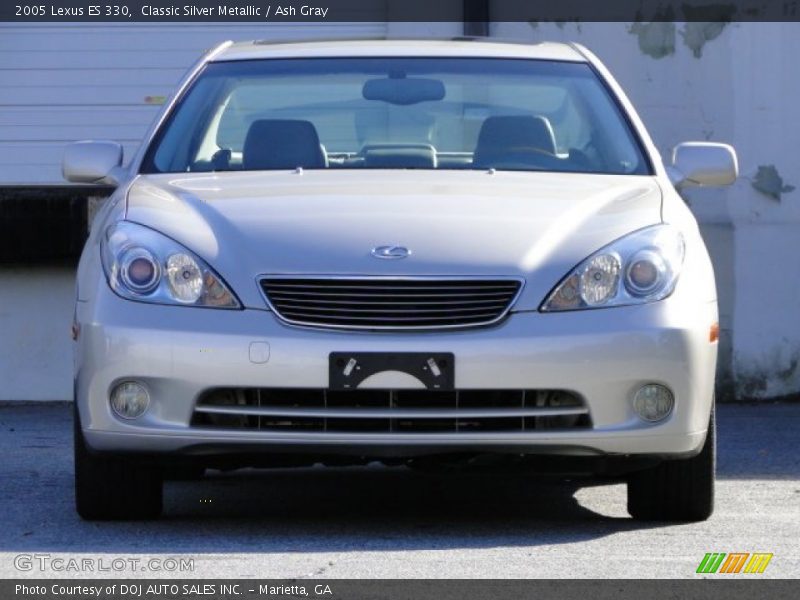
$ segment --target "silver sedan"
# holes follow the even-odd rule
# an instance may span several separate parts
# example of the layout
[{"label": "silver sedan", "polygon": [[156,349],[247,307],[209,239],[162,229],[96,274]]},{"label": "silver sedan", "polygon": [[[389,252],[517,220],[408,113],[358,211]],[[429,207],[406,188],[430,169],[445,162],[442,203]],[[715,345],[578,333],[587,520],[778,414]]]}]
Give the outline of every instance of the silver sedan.
[{"label": "silver sedan", "polygon": [[176,470],[382,462],[431,470],[485,465],[627,478],[631,516],[644,519],[701,520],[712,514],[714,478],[714,376],[719,332],[713,269],[696,222],[675,188],[732,183],[738,170],[732,147],[714,143],[681,143],[665,166],[629,100],[601,63],[586,49],[575,45],[415,41],[223,44],[203,58],[188,74],[135,155],[123,166],[121,146],[108,141],[79,142],[67,148],[62,170],[70,182],[115,184],[116,190],[96,217],[79,265],[75,319],[75,440],[77,511],[86,519],[151,518],[161,513],[163,478]]}]

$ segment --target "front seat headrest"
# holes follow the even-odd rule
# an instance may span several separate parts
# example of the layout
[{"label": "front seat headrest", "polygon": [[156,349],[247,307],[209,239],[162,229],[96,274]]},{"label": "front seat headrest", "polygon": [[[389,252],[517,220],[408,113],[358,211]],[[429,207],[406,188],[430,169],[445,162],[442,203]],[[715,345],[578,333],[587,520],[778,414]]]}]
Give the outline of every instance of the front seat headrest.
[{"label": "front seat headrest", "polygon": [[326,166],[327,161],[316,130],[311,122],[303,120],[292,120],[265,119],[254,121],[249,127],[243,150],[243,167],[247,170],[274,170],[302,168],[322,168]]},{"label": "front seat headrest", "polygon": [[525,116],[491,116],[486,118],[481,127],[473,157],[473,165],[481,167],[491,167],[492,163],[505,157],[518,154],[522,152],[538,150],[552,155],[556,153],[555,137],[550,123],[545,117],[529,115]]}]

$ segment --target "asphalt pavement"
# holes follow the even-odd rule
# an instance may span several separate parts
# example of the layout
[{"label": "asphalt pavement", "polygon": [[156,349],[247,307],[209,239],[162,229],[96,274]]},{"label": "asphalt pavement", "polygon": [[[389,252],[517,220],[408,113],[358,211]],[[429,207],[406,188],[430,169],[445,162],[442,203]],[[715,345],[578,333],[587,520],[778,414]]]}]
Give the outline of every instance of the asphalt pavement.
[{"label": "asphalt pavement", "polygon": [[6,404],[0,407],[0,578],[22,577],[75,578],[119,577],[266,578],[419,578],[700,577],[694,572],[706,552],[763,552],[775,554],[761,577],[800,577],[800,404],[720,405],[718,410],[719,464],[716,513],[709,521],[695,524],[638,523],[626,516],[624,485],[537,479],[518,475],[430,475],[398,467],[328,468],[212,473],[202,480],[167,482],[164,518],[153,522],[85,523],[74,513],[71,408],[67,403]]}]

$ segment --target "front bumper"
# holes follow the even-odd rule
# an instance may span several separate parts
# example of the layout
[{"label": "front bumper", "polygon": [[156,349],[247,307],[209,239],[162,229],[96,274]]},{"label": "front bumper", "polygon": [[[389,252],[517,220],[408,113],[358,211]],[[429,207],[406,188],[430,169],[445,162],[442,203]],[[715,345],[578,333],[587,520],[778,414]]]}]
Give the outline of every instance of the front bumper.
[{"label": "front bumper", "polygon": [[[86,442],[95,451],[116,452],[199,454],[264,451],[395,456],[459,451],[482,452],[550,453],[570,455],[634,454],[668,456],[692,455],[704,442],[713,395],[717,344],[709,342],[709,328],[717,319],[716,303],[692,304],[674,298],[647,305],[561,313],[515,312],[499,325],[484,329],[427,333],[365,333],[312,330],[282,325],[269,310],[234,311],[153,305],[122,300],[106,289],[91,303],[79,302],[77,312],[80,334],[76,350],[76,399]],[[328,354],[338,352],[451,352],[456,356],[455,385],[457,389],[566,389],[581,395],[588,406],[593,427],[583,430],[502,432],[394,433],[283,432],[197,429],[189,424],[199,395],[210,387],[327,388],[329,375]],[[113,415],[107,398],[114,383],[129,379],[144,381],[151,393],[151,405],[144,417],[128,422]],[[632,395],[644,383],[660,383],[672,388],[676,404],[670,417],[656,425],[642,422],[632,410]]]}]

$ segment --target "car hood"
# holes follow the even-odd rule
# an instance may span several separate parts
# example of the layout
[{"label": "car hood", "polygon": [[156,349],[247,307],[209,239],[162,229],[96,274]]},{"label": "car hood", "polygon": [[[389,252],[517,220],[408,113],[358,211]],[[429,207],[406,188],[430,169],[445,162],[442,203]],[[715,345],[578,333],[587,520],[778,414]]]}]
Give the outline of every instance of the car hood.
[{"label": "car hood", "polygon": [[[246,307],[266,307],[255,280],[262,274],[348,274],[389,276],[523,276],[527,282],[514,310],[536,309],[551,289],[581,260],[617,238],[661,220],[661,192],[653,177],[582,174],[458,171],[313,171],[295,172],[282,171],[205,174],[140,175],[129,188],[126,218],[165,233],[203,257],[231,286]],[[408,248],[412,254],[403,260],[379,260],[370,254],[374,247],[397,244]]]}]

